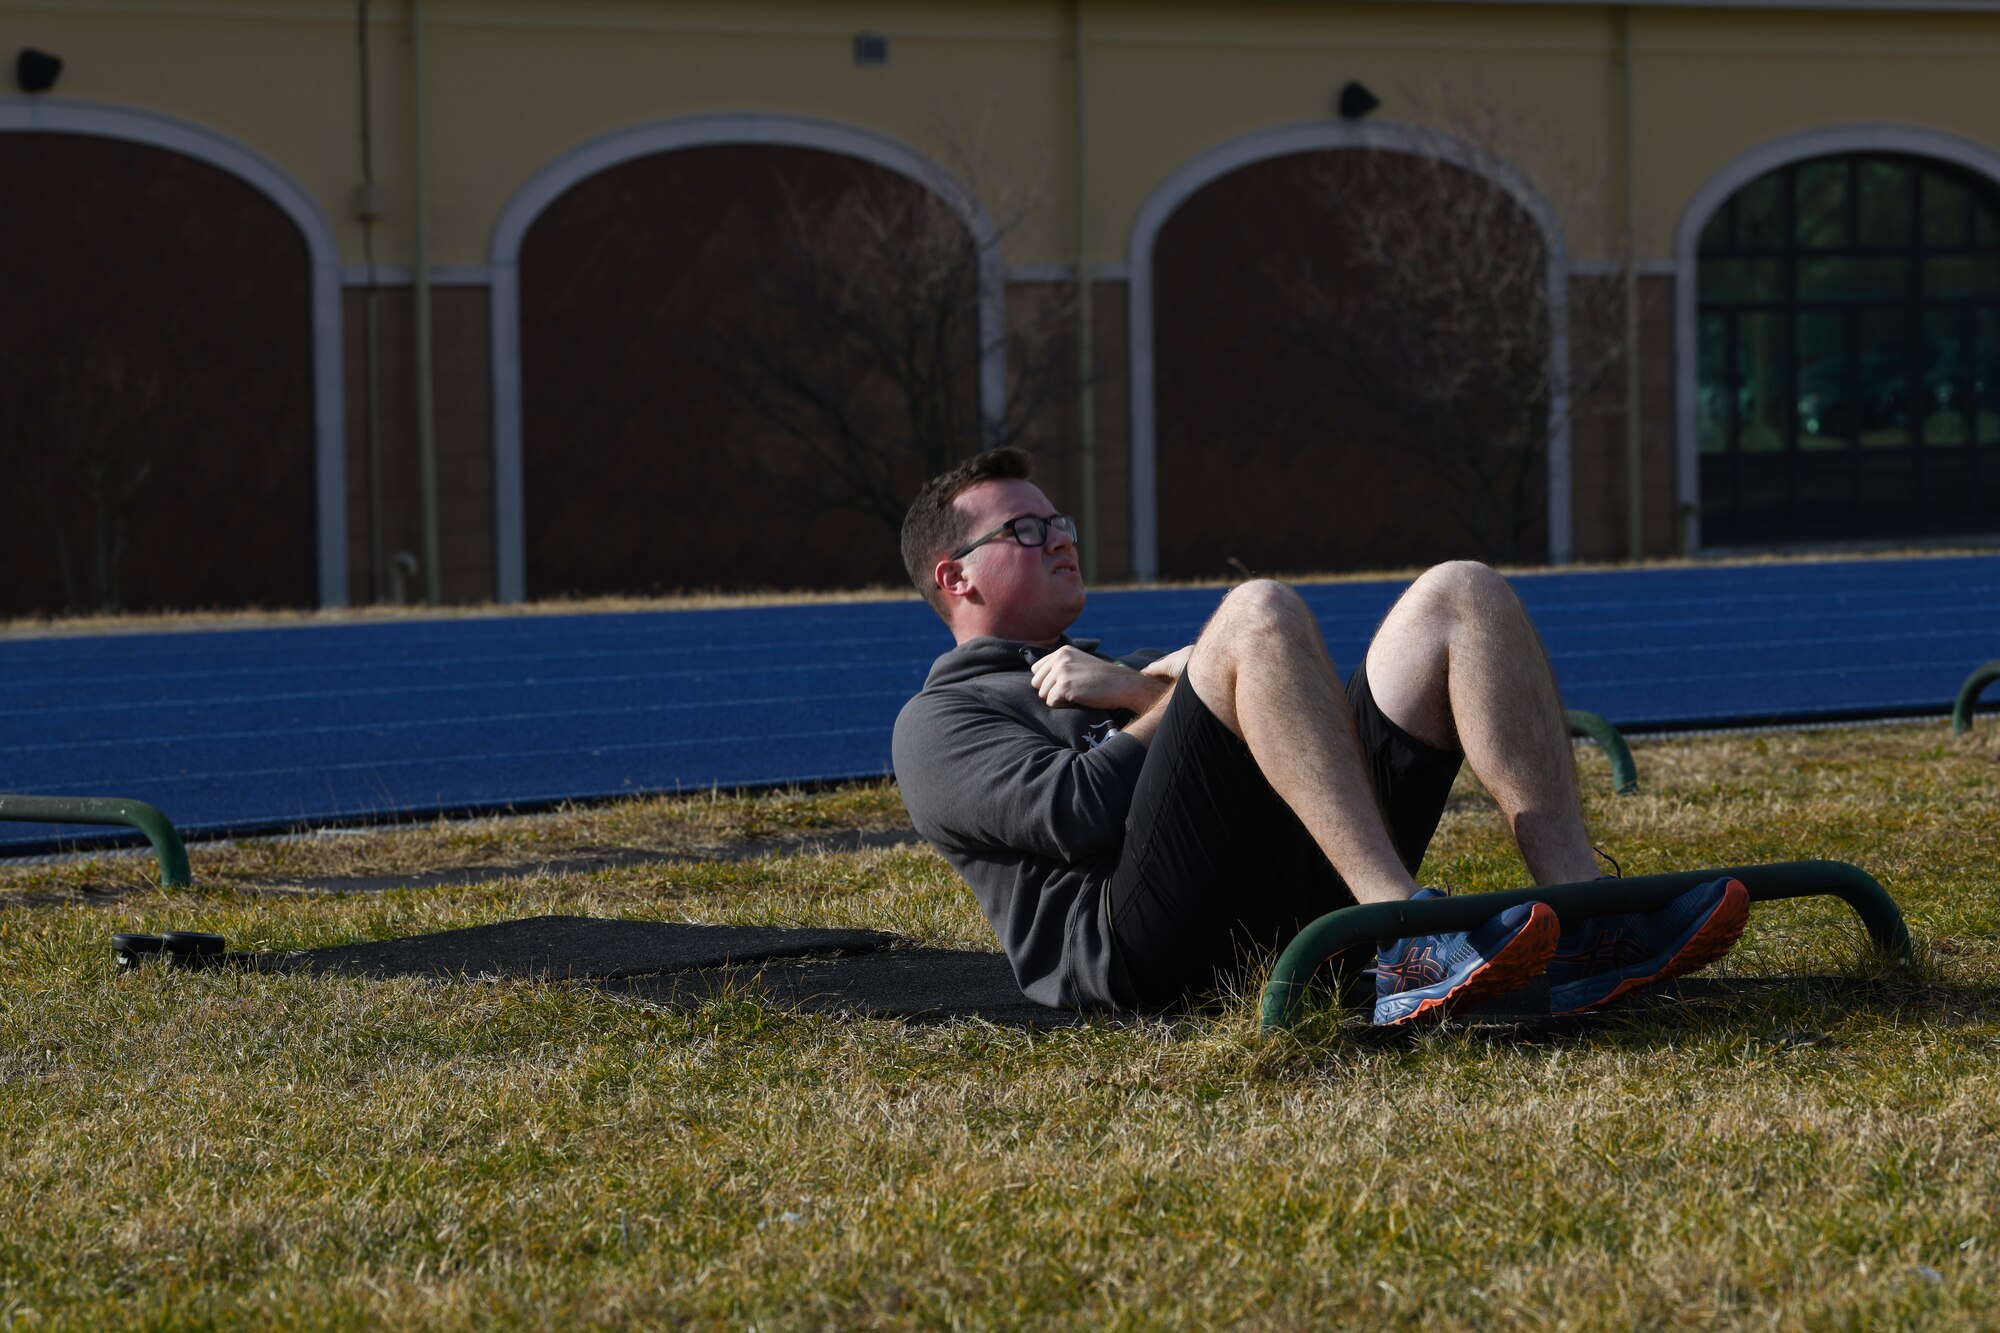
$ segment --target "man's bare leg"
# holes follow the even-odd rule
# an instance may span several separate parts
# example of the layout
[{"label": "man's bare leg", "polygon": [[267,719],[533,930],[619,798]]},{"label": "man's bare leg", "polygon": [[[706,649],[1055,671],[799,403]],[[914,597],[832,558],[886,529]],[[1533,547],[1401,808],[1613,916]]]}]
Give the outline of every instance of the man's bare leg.
[{"label": "man's bare leg", "polygon": [[1268,782],[1300,819],[1359,902],[1407,899],[1417,887],[1396,852],[1364,761],[1351,710],[1313,615],[1294,591],[1278,583],[1259,580],[1232,589],[1195,644],[1184,673],[1212,714],[1245,742]]},{"label": "man's bare leg", "polygon": [[1491,568],[1469,561],[1433,567],[1417,580],[1392,609],[1368,649],[1366,664],[1372,694],[1385,715],[1408,733],[1438,748],[1461,747],[1470,767],[1496,801],[1537,884],[1592,880],[1599,872],[1577,797],[1572,746],[1559,695],[1541,641],[1513,590]]}]

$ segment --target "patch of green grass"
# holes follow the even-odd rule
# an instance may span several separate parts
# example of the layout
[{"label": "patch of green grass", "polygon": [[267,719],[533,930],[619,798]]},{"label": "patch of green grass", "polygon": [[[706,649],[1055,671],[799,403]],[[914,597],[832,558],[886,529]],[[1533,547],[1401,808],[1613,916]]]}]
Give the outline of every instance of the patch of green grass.
[{"label": "patch of green grass", "polygon": [[[46,905],[0,908],[0,1325],[49,1327],[232,1325],[935,1327],[1399,1326],[1416,1328],[1989,1327],[2000,1321],[2000,1009],[1999,768],[1989,740],[1947,745],[1916,726],[1638,745],[1643,795],[1614,799],[1600,755],[1578,752],[1595,838],[1632,872],[1826,855],[1863,865],[1896,893],[1925,952],[1917,974],[1887,974],[1866,959],[1852,913],[1830,900],[1763,905],[1721,972],[1746,984],[1551,1032],[1456,1028],[1386,1039],[1323,1003],[1295,1033],[1258,1032],[1254,992],[1200,1018],[1027,1034],[973,1022],[931,1027],[794,1015],[733,994],[681,1013],[639,1008],[580,987],[113,969],[112,930],[206,926],[254,948],[314,945],[549,913],[887,928],[931,944],[992,947],[970,893],[925,849],[684,861],[446,888],[328,896],[265,893],[264,878],[519,863],[591,846],[718,848],[794,830],[892,826],[900,817],[892,787],[654,803],[195,852],[196,891],[148,888],[140,860],[0,869],[0,892]],[[1455,795],[1423,877],[1465,891],[1522,881],[1483,793],[1468,778]],[[115,901],[81,895],[122,874]]]}]

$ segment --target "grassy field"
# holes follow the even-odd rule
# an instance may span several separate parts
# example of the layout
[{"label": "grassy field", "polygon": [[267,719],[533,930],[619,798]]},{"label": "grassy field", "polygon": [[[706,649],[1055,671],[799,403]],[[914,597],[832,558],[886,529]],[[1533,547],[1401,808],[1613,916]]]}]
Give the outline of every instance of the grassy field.
[{"label": "grassy field", "polygon": [[[812,838],[907,827],[893,787],[689,800],[195,850],[196,890],[161,892],[140,857],[0,869],[0,1323],[21,1327],[198,1326],[1295,1327],[1333,1324],[1416,1328],[1990,1327],[2000,1324],[2000,950],[2000,728],[1955,743],[1939,724],[1639,744],[1643,795],[1615,799],[1601,755],[1579,752],[1597,842],[1632,872],[1821,856],[1858,862],[1897,894],[1922,945],[1921,968],[1898,976],[1866,959],[1852,914],[1833,901],[1762,905],[1717,985],[1596,1021],[1535,1030],[1460,1027],[1389,1039],[1324,1006],[1295,1034],[1260,1034],[1251,996],[1204,1017],[1029,1034],[978,1023],[926,1026],[785,1014],[736,996],[681,1013],[639,1008],[585,988],[113,969],[107,940],[115,929],[209,928],[248,948],[317,945],[556,911],[688,921],[868,926],[932,944],[991,947],[970,894],[928,849],[812,850]],[[1510,887],[1522,876],[1475,784],[1457,792],[1423,877],[1462,890]],[[336,892],[446,869],[473,884]]]}]

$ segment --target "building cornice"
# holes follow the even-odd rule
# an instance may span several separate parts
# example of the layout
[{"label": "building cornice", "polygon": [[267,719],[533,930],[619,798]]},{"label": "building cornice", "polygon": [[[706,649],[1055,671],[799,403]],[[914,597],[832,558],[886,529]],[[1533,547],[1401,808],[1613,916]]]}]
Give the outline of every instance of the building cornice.
[{"label": "building cornice", "polygon": [[1615,10],[1620,9],[1670,11],[1706,10],[1755,11],[1791,11],[1896,14],[2000,14],[2000,0],[1342,0],[1346,2],[1387,6],[1440,5],[1491,7]]}]

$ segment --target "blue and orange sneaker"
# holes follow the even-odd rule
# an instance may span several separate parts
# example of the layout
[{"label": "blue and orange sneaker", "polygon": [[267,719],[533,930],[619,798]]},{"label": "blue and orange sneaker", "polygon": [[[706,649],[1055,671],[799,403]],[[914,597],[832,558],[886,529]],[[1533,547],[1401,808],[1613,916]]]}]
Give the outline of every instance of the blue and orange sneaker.
[{"label": "blue and orange sneaker", "polygon": [[[1397,1025],[1421,1018],[1441,1018],[1530,983],[1544,971],[1555,949],[1560,927],[1555,912],[1544,903],[1533,902],[1506,909],[1472,931],[1415,936],[1395,941],[1379,950],[1376,970],[1377,992],[1373,1022],[1377,1025]],[[1443,897],[1436,889],[1420,889],[1411,901]]]},{"label": "blue and orange sneaker", "polygon": [[1548,967],[1551,1014],[1573,1013],[1605,1005],[1636,990],[1691,972],[1723,957],[1739,938],[1748,920],[1749,894],[1738,880],[1727,878],[1697,885],[1656,912],[1589,918],[1578,931],[1561,936]]}]

